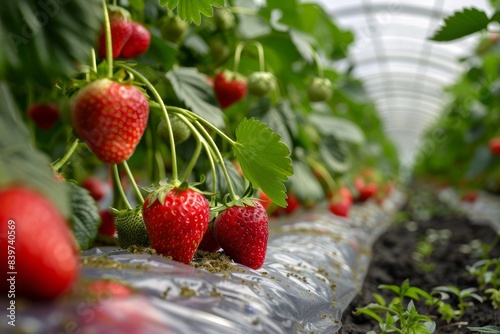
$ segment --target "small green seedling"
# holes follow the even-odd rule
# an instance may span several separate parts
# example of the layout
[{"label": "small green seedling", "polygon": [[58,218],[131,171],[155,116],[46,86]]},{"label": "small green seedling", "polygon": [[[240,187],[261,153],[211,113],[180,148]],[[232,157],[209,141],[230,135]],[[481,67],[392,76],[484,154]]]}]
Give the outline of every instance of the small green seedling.
[{"label": "small green seedling", "polygon": [[[437,304],[437,311],[441,316],[441,318],[449,323],[452,320],[456,320],[460,319],[463,315],[466,308],[474,306],[474,302],[469,299],[474,299],[482,303],[484,299],[474,292],[478,290],[475,288],[469,288],[461,290],[454,286],[438,286],[433,289],[432,294],[439,294],[440,298]],[[458,309],[454,309],[450,303],[447,303],[444,301],[450,298],[450,293],[456,296],[458,305]],[[432,301],[435,301],[435,297],[433,297]]]}]

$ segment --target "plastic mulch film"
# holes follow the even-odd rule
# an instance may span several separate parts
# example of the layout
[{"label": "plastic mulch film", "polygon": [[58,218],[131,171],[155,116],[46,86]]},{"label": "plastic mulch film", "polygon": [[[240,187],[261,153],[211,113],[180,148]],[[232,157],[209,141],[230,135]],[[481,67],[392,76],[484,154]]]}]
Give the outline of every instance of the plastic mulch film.
[{"label": "plastic mulch film", "polygon": [[50,304],[18,305],[15,331],[3,321],[0,327],[0,333],[54,333],[105,334],[204,333],[208,334],[235,333],[335,333],[340,329],[342,313],[360,289],[371,258],[371,246],[379,235],[385,230],[404,199],[402,193],[394,192],[393,196],[384,203],[383,207],[370,203],[353,207],[350,219],[338,218],[327,212],[306,213],[282,220],[270,221],[270,236],[265,264],[260,270],[252,270],[238,264],[214,273],[210,269],[211,261],[197,260],[204,266],[197,268],[176,262],[160,256],[142,253],[138,254],[119,249],[106,247],[93,249],[82,254],[82,279],[116,279],[133,287],[134,293],[128,296],[91,298],[84,295],[77,297],[74,293]]},{"label": "plastic mulch film", "polygon": [[478,197],[476,201],[472,203],[461,201],[455,190],[451,188],[447,188],[439,193],[440,199],[444,201],[454,208],[466,214],[469,219],[476,223],[489,224],[500,234],[500,197],[492,195],[485,192],[478,192]]}]

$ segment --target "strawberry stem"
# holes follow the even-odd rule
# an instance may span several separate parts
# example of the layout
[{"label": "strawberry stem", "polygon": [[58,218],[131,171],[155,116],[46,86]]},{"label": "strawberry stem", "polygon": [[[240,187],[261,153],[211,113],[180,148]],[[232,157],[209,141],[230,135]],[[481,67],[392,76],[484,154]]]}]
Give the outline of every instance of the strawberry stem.
[{"label": "strawberry stem", "polygon": [[137,198],[141,203],[142,204],[144,203],[144,199],[139,189],[132,173],[126,161],[125,161],[122,163],[129,178]]},{"label": "strawberry stem", "polygon": [[237,46],[235,52],[235,58],[233,71],[236,72],[238,71],[239,65],[241,58],[241,53],[243,49],[247,46],[254,46],[256,47],[258,51],[259,63],[259,70],[263,72],[264,70],[265,72],[265,67],[264,50],[261,43],[256,41],[248,41],[246,42],[240,42]]},{"label": "strawberry stem", "polygon": [[96,72],[97,74],[97,62],[96,58],[95,49],[93,48],[91,48],[91,67],[95,74]]},{"label": "strawberry stem", "polygon": [[59,172],[59,171],[62,167],[69,159],[75,151],[79,143],[79,139],[78,138],[74,140],[74,141],[64,156],[58,160],[57,160],[53,163],[52,164],[53,169],[57,172]]},{"label": "strawberry stem", "polygon": [[236,143],[223,132],[200,116],[188,110],[182,108],[171,106],[167,106],[166,108],[176,113],[179,113],[190,118],[201,122],[208,127],[213,130],[225,140],[233,147]]},{"label": "strawberry stem", "polygon": [[198,121],[194,121],[194,124],[204,136],[205,137],[212,148],[217,157],[219,161],[219,163],[223,171],[224,176],[227,182],[228,186],[229,193],[233,201],[239,200],[239,196],[235,193],[233,185],[230,178],[226,167],[222,155],[218,149],[216,144],[210,135],[204,127]]},{"label": "strawberry stem", "polygon": [[104,24],[105,31],[106,49],[106,60],[108,64],[108,73],[107,77],[112,79],[113,75],[113,57],[112,38],[111,31],[109,14],[107,8],[106,0],[103,0],[103,4]]},{"label": "strawberry stem", "polygon": [[113,166],[113,181],[115,186],[118,191],[121,198],[129,210],[133,210],[127,198],[122,185],[121,182],[119,174],[118,167],[115,163]]},{"label": "strawberry stem", "polygon": [[183,179],[183,181],[187,181],[187,180],[193,169],[200,155],[202,146],[200,141],[199,138],[196,138],[196,145],[195,150],[189,163],[187,167],[186,168]]},{"label": "strawberry stem", "polygon": [[323,64],[318,54],[315,50],[313,50],[312,55],[317,67],[317,69],[318,77],[323,78],[324,78],[324,73]]},{"label": "strawberry stem", "polygon": [[118,65],[133,74],[146,85],[146,87],[150,90],[160,106],[164,116],[166,122],[170,144],[172,164],[172,184],[176,185],[179,183],[175,144],[171,123],[168,114],[167,109],[161,97],[155,88],[148,79],[139,72],[128,66],[124,64],[120,64]]},{"label": "strawberry stem", "polygon": [[[210,148],[207,142],[203,136],[199,134],[198,130],[194,127],[186,116],[180,113],[177,113],[177,117],[183,122],[190,128],[191,132],[197,140],[197,146],[196,150],[198,150],[198,145],[202,145],[206,152],[210,165],[213,177],[212,180],[212,192],[216,194],[217,186],[217,176],[215,168],[215,164],[213,158],[214,152]],[[192,167],[188,166],[184,180],[186,180],[188,176],[192,169]],[[211,202],[211,207],[215,198],[212,195]],[[196,162],[193,158],[190,163],[193,162],[193,167]],[[194,155],[199,155],[199,151],[198,153]]]}]

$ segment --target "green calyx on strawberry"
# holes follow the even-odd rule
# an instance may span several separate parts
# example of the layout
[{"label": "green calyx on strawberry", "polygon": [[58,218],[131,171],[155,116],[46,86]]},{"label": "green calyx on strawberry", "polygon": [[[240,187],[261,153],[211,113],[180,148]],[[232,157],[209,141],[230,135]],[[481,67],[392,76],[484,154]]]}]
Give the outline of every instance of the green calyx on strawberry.
[{"label": "green calyx on strawberry", "polygon": [[117,164],[127,160],[132,155],[146,128],[149,114],[149,107],[147,98],[137,87],[120,83],[106,79],[100,79],[91,83],[79,91],[75,98],[72,108],[72,119],[75,130],[79,137],[84,140],[95,155],[104,163]]},{"label": "green calyx on strawberry", "polygon": [[246,95],[247,87],[247,81],[244,77],[237,73],[227,70],[216,74],[213,85],[214,92],[221,107],[224,109],[229,107],[240,100]]},{"label": "green calyx on strawberry", "polygon": [[330,80],[326,78],[315,77],[312,81],[308,86],[307,90],[307,94],[309,101],[313,102],[317,102],[328,101],[331,97],[333,93],[333,89],[332,84]]},{"label": "green calyx on strawberry", "polygon": [[112,207],[111,211],[114,217],[114,224],[117,232],[118,240],[118,245],[125,250],[132,246],[150,247],[150,243],[144,220],[142,214],[140,205],[136,209],[128,210],[117,210]]},{"label": "green calyx on strawberry", "polygon": [[254,72],[248,77],[247,84],[248,92],[253,95],[261,97],[267,94],[276,87],[276,81],[274,75],[269,72],[258,71],[260,72]]},{"label": "green calyx on strawberry", "polygon": [[27,113],[29,118],[34,122],[36,126],[42,130],[48,130],[53,127],[56,122],[60,119],[60,112],[57,104],[53,103],[34,103],[29,106]]},{"label": "green calyx on strawberry", "polygon": [[160,28],[160,32],[162,37],[166,40],[176,44],[182,39],[186,32],[190,24],[186,21],[181,19],[176,15],[168,16],[167,14],[162,20]]},{"label": "green calyx on strawberry", "polygon": [[[169,114],[169,118],[172,129],[175,144],[180,144],[186,141],[191,135],[191,131],[187,125],[175,114]],[[158,133],[164,140],[169,141],[169,137],[168,128],[167,124],[164,118],[161,118],[157,128]]]},{"label": "green calyx on strawberry", "polygon": [[488,144],[489,146],[490,151],[492,154],[493,155],[500,155],[500,137],[496,137],[491,139],[490,139]]},{"label": "green calyx on strawberry", "polygon": [[215,221],[213,231],[215,239],[220,245],[226,254],[236,262],[257,270],[264,264],[267,249],[267,245],[269,233],[268,226],[268,217],[266,211],[259,200],[252,200],[251,204],[235,205],[227,208],[218,215]]},{"label": "green calyx on strawberry", "polygon": [[228,31],[234,28],[235,24],[235,18],[233,14],[230,9],[226,8],[222,8],[220,9],[216,9],[214,14],[214,18],[217,29],[221,31]]},{"label": "green calyx on strawberry", "polygon": [[[79,260],[73,235],[66,220],[52,202],[34,190],[21,186],[12,185],[0,189],[0,245],[3,254],[1,268],[4,274],[10,272],[18,272],[14,279],[16,296],[34,299],[54,299],[69,289],[77,279],[79,270]],[[8,291],[12,291],[13,280],[4,279],[0,285],[3,294],[7,295]],[[15,255],[15,261],[10,257]]]},{"label": "green calyx on strawberry", "polygon": [[[129,19],[130,14],[123,14],[127,11],[115,11],[110,18],[110,24],[112,45],[113,59],[122,58],[127,59],[134,58],[141,55],[147,51],[149,47],[151,38],[150,32],[143,26],[139,23]],[[106,48],[106,40],[105,31],[103,28],[98,38],[98,53],[101,58],[106,58],[107,53]]]},{"label": "green calyx on strawberry", "polygon": [[160,187],[150,193],[143,204],[142,211],[146,228],[151,242],[151,247],[164,256],[171,256],[173,260],[187,264],[191,262],[198,247],[208,227],[210,216],[210,208],[208,200],[199,192],[190,187],[184,183],[180,185],[160,182]]}]

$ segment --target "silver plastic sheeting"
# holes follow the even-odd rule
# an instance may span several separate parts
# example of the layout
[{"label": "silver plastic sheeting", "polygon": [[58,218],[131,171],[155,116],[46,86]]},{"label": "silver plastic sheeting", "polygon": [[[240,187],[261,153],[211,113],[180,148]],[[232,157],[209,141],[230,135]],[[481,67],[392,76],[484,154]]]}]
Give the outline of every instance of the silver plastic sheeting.
[{"label": "silver plastic sheeting", "polygon": [[15,331],[3,321],[0,327],[0,333],[41,333],[45,334],[74,333],[86,334],[193,333],[214,334],[231,333],[254,334],[309,333],[335,333],[341,328],[341,315],[360,289],[371,258],[371,247],[375,240],[389,225],[392,216],[403,202],[403,195],[397,192],[381,206],[371,203],[353,207],[350,219],[338,218],[326,211],[300,214],[283,220],[270,222],[270,237],[265,264],[260,270],[252,270],[237,264],[234,270],[212,273],[203,268],[195,268],[158,256],[146,254],[133,254],[120,249],[105,247],[84,252],[83,257],[89,259],[104,255],[115,265],[98,268],[94,266],[85,265],[82,272],[83,277],[91,279],[118,279],[132,286],[137,292],[130,296],[122,297],[103,297],[95,301],[79,298],[62,298],[58,303],[20,306],[17,314]]}]

